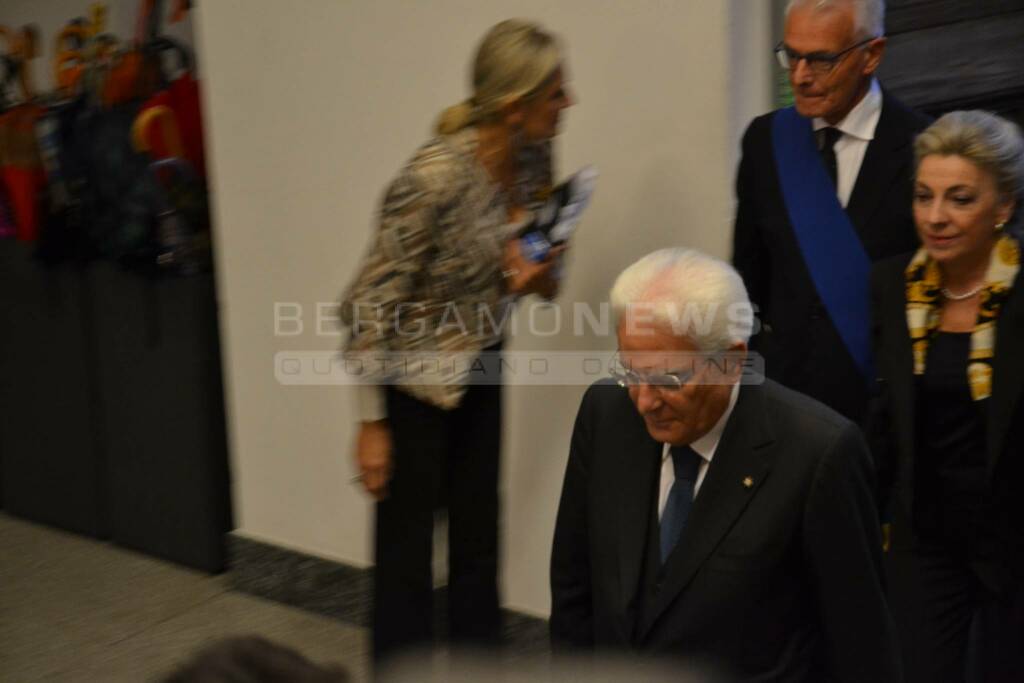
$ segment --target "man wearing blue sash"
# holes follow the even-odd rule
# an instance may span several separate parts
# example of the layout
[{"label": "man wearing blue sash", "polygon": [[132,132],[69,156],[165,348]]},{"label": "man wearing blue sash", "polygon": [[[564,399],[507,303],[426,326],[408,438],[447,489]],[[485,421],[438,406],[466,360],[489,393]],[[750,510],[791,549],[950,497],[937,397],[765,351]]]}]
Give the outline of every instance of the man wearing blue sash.
[{"label": "man wearing blue sash", "polygon": [[767,376],[819,400],[858,423],[863,417],[873,377],[871,365],[868,278],[872,261],[914,249],[917,243],[911,214],[912,140],[929,122],[882,91],[874,75],[884,54],[884,0],[791,0],[787,8],[783,42],[775,49],[779,61],[788,71],[796,105],[756,118],[745,132],[737,181],[738,204],[732,258],[760,315],[762,331],[752,339],[752,350],[763,355]]}]

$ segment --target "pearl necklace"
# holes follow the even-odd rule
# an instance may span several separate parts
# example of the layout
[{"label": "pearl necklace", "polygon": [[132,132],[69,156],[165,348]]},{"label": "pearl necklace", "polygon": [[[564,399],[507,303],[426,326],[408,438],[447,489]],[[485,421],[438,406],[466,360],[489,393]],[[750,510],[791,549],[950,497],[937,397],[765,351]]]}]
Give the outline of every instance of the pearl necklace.
[{"label": "pearl necklace", "polygon": [[962,294],[955,294],[943,286],[940,291],[946,299],[954,301],[960,301],[968,299],[978,294],[984,287],[984,282],[975,288]]}]

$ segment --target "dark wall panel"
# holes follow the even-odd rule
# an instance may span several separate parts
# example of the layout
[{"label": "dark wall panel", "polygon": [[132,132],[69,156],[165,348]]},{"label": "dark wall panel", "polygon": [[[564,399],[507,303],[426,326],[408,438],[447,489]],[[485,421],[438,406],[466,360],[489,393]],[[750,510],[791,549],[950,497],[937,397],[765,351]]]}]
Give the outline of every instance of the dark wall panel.
[{"label": "dark wall panel", "polygon": [[31,258],[31,245],[0,240],[0,462],[0,482],[5,510],[13,515],[84,534],[111,539],[118,544],[202,570],[217,571],[223,569],[225,534],[231,529],[230,500],[215,295],[212,275],[154,280],[129,273],[112,264],[41,266]]},{"label": "dark wall panel", "polygon": [[1011,97],[1024,91],[1024,10],[986,18],[929,28],[891,37],[885,59],[880,70],[880,78],[883,84],[908,104],[924,109],[933,109],[938,106],[947,109]]},{"label": "dark wall panel", "polygon": [[106,535],[103,486],[105,462],[96,430],[101,412],[97,399],[90,331],[88,282],[83,270],[73,265],[44,269],[31,258],[31,246],[6,240],[0,242],[0,289],[3,293],[3,327],[0,337],[0,448],[2,455],[4,508],[12,514],[80,533],[101,537]]},{"label": "dark wall panel", "polygon": [[887,4],[886,23],[886,33],[892,37],[901,33],[985,18],[1018,11],[1024,11],[1024,0],[889,0]]},{"label": "dark wall panel", "polygon": [[100,383],[106,408],[102,431],[110,465],[111,536],[116,543],[205,571],[220,571],[223,567],[225,534],[230,528],[229,487],[213,276],[151,280],[108,264],[98,264],[89,271],[95,296]]}]

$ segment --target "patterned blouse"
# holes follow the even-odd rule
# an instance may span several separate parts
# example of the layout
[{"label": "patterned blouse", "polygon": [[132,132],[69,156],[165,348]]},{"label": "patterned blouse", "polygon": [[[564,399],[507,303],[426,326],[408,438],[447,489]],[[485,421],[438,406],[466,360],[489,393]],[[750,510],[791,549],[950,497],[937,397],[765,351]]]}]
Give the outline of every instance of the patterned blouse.
[{"label": "patterned blouse", "polygon": [[[439,381],[432,358],[445,354],[473,355],[503,339],[501,323],[511,303],[503,287],[502,262],[504,244],[515,236],[519,225],[508,225],[509,193],[500,188],[476,159],[478,131],[471,127],[453,134],[432,139],[419,149],[386,190],[379,218],[379,229],[358,274],[343,296],[340,315],[350,334],[344,349],[346,359],[362,359],[363,383],[392,384],[419,399],[447,410],[457,407],[466,391],[466,372],[457,372]],[[550,143],[530,147],[520,161],[521,174],[514,188],[528,210],[537,208],[550,194],[552,182]],[[385,356],[396,371],[368,361]]]}]

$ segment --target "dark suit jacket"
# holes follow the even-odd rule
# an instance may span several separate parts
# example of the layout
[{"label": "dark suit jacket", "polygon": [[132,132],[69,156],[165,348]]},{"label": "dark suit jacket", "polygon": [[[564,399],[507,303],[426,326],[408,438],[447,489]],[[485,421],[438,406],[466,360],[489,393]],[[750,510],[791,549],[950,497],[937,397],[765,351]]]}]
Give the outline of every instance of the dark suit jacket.
[{"label": "dark suit jacket", "polygon": [[[878,468],[879,496],[882,515],[904,525],[912,520],[915,462],[915,386],[912,352],[907,324],[904,271],[912,253],[882,261],[873,268],[871,284],[874,341],[878,379],[867,428]],[[997,324],[992,393],[988,403],[986,433],[989,469],[997,515],[991,532],[999,539],[998,546],[1003,551],[1002,562],[988,577],[1001,585],[1015,575],[1018,581],[1024,579],[1024,500],[1017,488],[1024,480],[1024,282],[1023,271],[1017,276],[1011,296],[1001,311]],[[893,537],[909,540],[909,536],[896,527]]]},{"label": "dark suit jacket", "polygon": [[705,660],[735,668],[745,680],[886,682],[899,680],[900,669],[880,576],[881,543],[871,487],[873,481],[869,456],[859,428],[826,407],[768,380],[763,386],[743,385],[678,545],[665,568],[665,580],[641,622],[637,610],[650,509],[660,468],[662,445],[652,439],[624,389],[600,382],[587,391],[577,417],[557,520],[552,559],[552,645],[557,649],[626,649],[656,656]]},{"label": "dark suit jacket", "polygon": [[[863,419],[871,378],[863,377],[843,343],[817,293],[789,219],[780,188],[772,143],[770,113],[754,119],[745,133],[736,185],[738,204],[734,233],[733,262],[745,281],[751,300],[760,312],[762,331],[751,339],[751,348],[764,356],[767,376],[821,401],[858,423]],[[917,244],[911,213],[913,157],[912,140],[929,120],[909,110],[892,97],[883,94],[883,107],[874,140],[869,144],[847,210],[871,261],[913,250]]]}]

